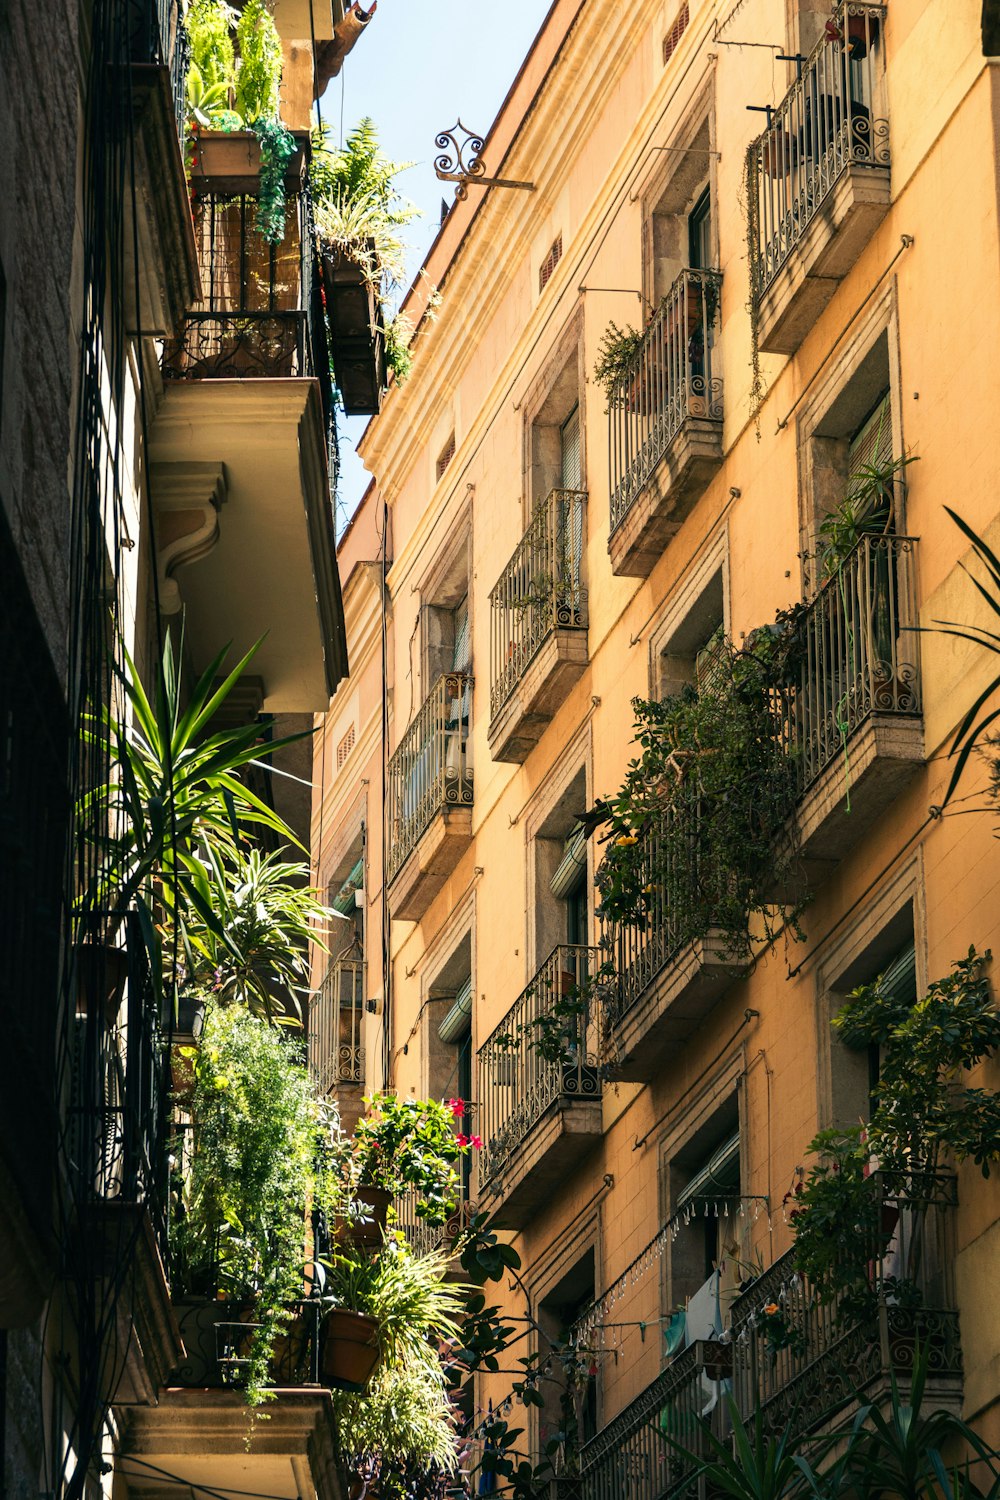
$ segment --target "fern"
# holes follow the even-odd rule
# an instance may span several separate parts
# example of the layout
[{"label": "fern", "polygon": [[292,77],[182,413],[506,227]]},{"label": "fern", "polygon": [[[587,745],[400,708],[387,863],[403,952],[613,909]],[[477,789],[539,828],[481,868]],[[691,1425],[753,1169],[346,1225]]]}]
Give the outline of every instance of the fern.
[{"label": "fern", "polygon": [[197,73],[200,84],[206,91],[219,92],[227,104],[236,82],[236,65],[231,29],[233,14],[223,0],[191,0],[185,22],[190,48],[191,70]]},{"label": "fern", "polygon": [[280,41],[267,0],[247,0],[237,26],[236,37],[240,60],[236,83],[236,107],[248,126],[253,126],[258,120],[278,118],[280,107],[280,87],[283,61]]}]

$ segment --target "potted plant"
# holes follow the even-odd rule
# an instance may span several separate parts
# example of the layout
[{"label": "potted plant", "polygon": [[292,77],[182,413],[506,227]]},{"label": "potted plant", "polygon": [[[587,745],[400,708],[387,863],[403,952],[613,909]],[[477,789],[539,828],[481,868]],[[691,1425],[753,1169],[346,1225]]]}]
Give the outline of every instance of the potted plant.
[{"label": "potted plant", "polygon": [[644,341],[644,333],[630,326],[623,329],[611,320],[598,347],[598,358],[594,368],[594,378],[604,391],[610,407],[624,402],[630,411],[642,410],[646,394],[643,374],[638,362],[638,355]]},{"label": "potted plant", "polygon": [[443,1225],[459,1200],[460,1180],[455,1164],[475,1143],[454,1132],[454,1123],[464,1112],[464,1102],[452,1100],[448,1107],[436,1101],[401,1100],[390,1093],[368,1099],[369,1113],[359,1120],[353,1137],[342,1137],[331,1149],[323,1203],[334,1223],[334,1240],[371,1244],[380,1242],[390,1200],[408,1188],[414,1190],[417,1216],[430,1225]]}]

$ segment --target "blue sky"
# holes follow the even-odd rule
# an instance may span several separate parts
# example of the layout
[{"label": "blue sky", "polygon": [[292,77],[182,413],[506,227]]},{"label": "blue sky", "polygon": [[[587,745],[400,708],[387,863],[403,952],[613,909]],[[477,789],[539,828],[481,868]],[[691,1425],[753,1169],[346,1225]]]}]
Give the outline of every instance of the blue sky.
[{"label": "blue sky", "polygon": [[[375,120],[384,149],[393,159],[414,161],[416,165],[400,177],[400,190],[424,211],[408,228],[412,248],[411,272],[416,272],[439,226],[442,196],[451,202],[454,188],[434,178],[434,137],[460,119],[471,129],[484,134],[492,122],[549,7],[550,0],[433,0],[433,4],[418,4],[416,0],[379,0],[376,16],[346,61],[340,77],[331,81],[320,106],[324,123],[347,132],[366,113]],[[341,419],[342,472],[338,532],[356,506],[370,478],[353,451],[366,423],[365,418]]]}]

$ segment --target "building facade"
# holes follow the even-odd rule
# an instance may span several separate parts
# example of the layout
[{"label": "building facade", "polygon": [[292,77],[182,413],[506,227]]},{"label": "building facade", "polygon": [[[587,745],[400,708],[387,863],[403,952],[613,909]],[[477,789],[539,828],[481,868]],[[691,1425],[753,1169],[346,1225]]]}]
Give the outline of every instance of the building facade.
[{"label": "building facade", "polygon": [[[442,305],[417,331],[412,377],[389,397],[361,443],[393,536],[381,595],[348,624],[370,646],[361,678],[340,687],[327,722],[313,824],[334,884],[347,873],[363,803],[368,857],[384,827],[385,885],[369,863],[365,908],[382,912],[383,974],[368,973],[364,1082],[418,1096],[463,1097],[483,1144],[470,1195],[519,1250],[527,1299],[505,1290],[507,1312],[532,1319],[535,1355],[573,1331],[588,1365],[575,1405],[580,1493],[654,1500],[683,1478],[664,1441],[664,1411],[718,1412],[731,1388],[742,1410],[807,1420],[856,1398],[830,1372],[831,1329],[808,1319],[804,1346],[773,1350],[764,1310],[795,1302],[787,1197],[802,1179],[816,1131],[868,1118],[878,1062],[840,1042],[829,1023],[850,990],[882,973],[908,1005],[968,952],[997,942],[995,817],[984,803],[986,768],[974,759],[942,816],[954,732],[993,676],[988,652],[934,630],[935,622],[987,619],[966,568],[983,577],[946,505],[986,539],[997,534],[991,415],[997,404],[997,78],[973,0],[830,4],[825,0],[643,0],[623,11],[597,0],[556,0],[483,147],[489,188],[471,181],[448,215],[424,267]],[[724,649],[749,649],[781,611],[799,653],[774,721],[791,769],[796,892],[771,891],[769,940],[754,928],[748,967],[708,920],[694,935],[679,917],[698,856],[668,881],[647,828],[650,869],[643,918],[616,922],[596,908],[595,879],[609,853],[598,804],[616,794],[635,755],[632,701],[711,693]],[[934,1229],[934,1395],[998,1441],[997,1322],[979,1298],[998,1246],[996,1189],[966,1163],[921,1210]],[[913,1343],[883,1296],[871,1326],[852,1326],[854,1387],[883,1396]],[[558,1381],[524,1414],[534,1454],[560,1425]],[[374,691],[376,610],[386,622],[384,801]],[[478,1378],[472,1431],[509,1405],[510,1379]],[[863,518],[835,556],[830,532],[864,490]],[[364,762],[331,767],[352,720]],[[532,1043],[553,1009],[563,1029],[554,1053]],[[996,1087],[991,1061],[973,1079]]]},{"label": "building facade", "polygon": [[251,131],[232,132],[221,160],[209,141],[192,142],[185,89],[189,52],[180,0],[95,0],[82,6],[5,5],[0,20],[0,110],[5,120],[0,223],[0,567],[3,577],[3,867],[0,921],[6,955],[0,1001],[8,1036],[0,1077],[0,1483],[7,1496],[141,1494],[163,1485],[231,1484],[281,1496],[339,1495],[329,1397],[299,1372],[276,1405],[267,1450],[247,1453],[247,1416],[219,1365],[214,1323],[185,1323],[172,1251],[171,1054],[181,1017],[156,984],[137,911],[96,902],[100,851],[119,831],[88,796],[109,774],[97,726],[105,713],[123,737],[137,734],[121,693],[128,653],[145,684],[155,681],[166,639],[189,686],[229,647],[229,666],[264,638],[228,722],[260,723],[260,760],[249,773],[254,791],[308,838],[309,750],[301,744],[269,759],[267,741],[309,725],[347,670],[329,472],[333,396],[306,182],[314,88],[333,64],[343,5],[274,5],[284,56],[281,110],[297,144],[285,177],[285,225],[267,245],[250,226],[261,192],[261,151]]}]

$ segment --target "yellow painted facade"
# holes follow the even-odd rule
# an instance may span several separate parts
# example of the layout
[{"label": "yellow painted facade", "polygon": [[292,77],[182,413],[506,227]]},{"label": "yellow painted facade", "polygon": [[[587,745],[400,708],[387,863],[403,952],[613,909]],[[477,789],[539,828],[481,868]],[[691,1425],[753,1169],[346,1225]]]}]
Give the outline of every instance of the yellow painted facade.
[{"label": "yellow painted facade", "polygon": [[[360,449],[387,507],[392,543],[386,575],[388,757],[396,755],[440,672],[463,668],[454,621],[468,594],[472,696],[446,700],[450,725],[468,717],[471,803],[435,813],[382,891],[381,729],[380,594],[361,564],[381,561],[373,496],[341,549],[352,670],[325,720],[312,845],[326,883],[342,870],[361,805],[369,835],[367,1086],[448,1097],[458,1077],[438,1027],[469,978],[473,1060],[568,929],[567,902],[551,896],[551,877],[576,815],[618,788],[631,755],[632,698],[657,696],[671,665],[723,625],[734,641],[816,591],[803,555],[828,504],[830,444],[845,446],[886,389],[893,454],[910,456],[895,529],[911,539],[916,623],[984,618],[963,567],[972,557],[944,508],[948,504],[995,544],[999,537],[995,427],[999,403],[998,70],[983,54],[974,0],[891,0],[869,25],[869,60],[888,122],[887,201],[791,354],[761,353],[765,398],[753,420],[744,159],[766,119],[746,106],[779,106],[797,71],[777,54],[811,54],[831,13],[816,0],[717,0],[556,3],[484,148],[488,172],[535,187],[476,189],[453,208],[426,262],[442,305],[417,333],[413,374],[370,425]],[[571,1165],[556,1169],[514,1238],[535,1314],[557,1319],[607,1291],[675,1213],[687,1180],[738,1125],[739,1228],[721,1241],[725,1258],[769,1265],[792,1244],[782,1206],[816,1130],[843,1117],[857,1080],[828,1026],[839,993],[872,974],[912,937],[918,991],[969,950],[998,945],[996,814],[985,808],[983,764],[970,767],[953,810],[933,818],[951,769],[946,756],[955,727],[995,670],[989,655],[940,635],[904,631],[902,653],[919,671],[920,710],[903,717],[918,739],[871,753],[906,768],[869,806],[862,796],[869,714],[799,802],[802,817],[843,842],[814,876],[801,943],[786,933],[747,978],[730,978],[644,1082],[604,1081],[599,1132]],[[721,272],[721,309],[712,354],[723,383],[718,458],[644,577],[615,576],[609,551],[609,411],[593,372],[608,323],[637,326],[689,257],[677,244],[704,189],[711,201],[708,265]],[[491,592],[541,501],[560,484],[553,444],[575,405],[581,425],[579,477],[564,487],[587,492],[581,556],[587,602],[586,653],[518,764],[491,756]],[[621,1292],[598,1360],[596,1427],[607,1425],[658,1376],[665,1358],[660,1321],[695,1291],[689,1224]],[[994,1182],[962,1166],[954,1224],[966,1415],[999,1441],[998,1329],[987,1289],[997,1266],[998,1202]],[[587,842],[587,944],[600,941],[591,884],[600,844]],[[335,776],[336,747],[355,713],[358,748]],[[386,909],[391,982],[386,995],[378,949]],[[503,1381],[481,1381],[475,1402],[503,1401]],[[514,1154],[545,1149],[540,1119]],[[562,249],[543,286],[540,273],[555,245]],[[430,879],[413,876],[427,855]]]}]

